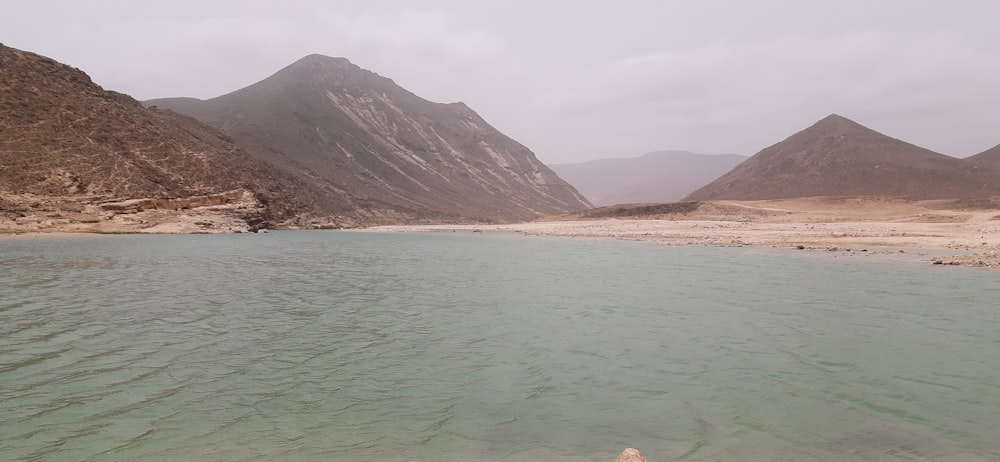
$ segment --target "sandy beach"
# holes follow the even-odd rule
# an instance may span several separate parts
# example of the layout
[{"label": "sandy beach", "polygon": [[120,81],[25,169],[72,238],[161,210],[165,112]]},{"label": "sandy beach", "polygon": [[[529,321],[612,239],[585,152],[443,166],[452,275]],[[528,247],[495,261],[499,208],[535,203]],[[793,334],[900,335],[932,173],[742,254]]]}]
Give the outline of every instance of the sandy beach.
[{"label": "sandy beach", "polygon": [[720,201],[700,203],[696,209],[647,215],[640,218],[628,218],[631,209],[624,206],[605,208],[612,217],[600,219],[601,210],[583,214],[554,217],[535,222],[499,225],[450,225],[384,226],[365,229],[380,232],[505,231],[537,236],[590,237],[649,240],[666,245],[763,246],[842,252],[897,253],[918,250],[945,256],[927,257],[928,261],[941,264],[1000,267],[1000,210],[991,202],[933,201],[914,202],[891,198],[809,198],[804,199],[765,201]]}]

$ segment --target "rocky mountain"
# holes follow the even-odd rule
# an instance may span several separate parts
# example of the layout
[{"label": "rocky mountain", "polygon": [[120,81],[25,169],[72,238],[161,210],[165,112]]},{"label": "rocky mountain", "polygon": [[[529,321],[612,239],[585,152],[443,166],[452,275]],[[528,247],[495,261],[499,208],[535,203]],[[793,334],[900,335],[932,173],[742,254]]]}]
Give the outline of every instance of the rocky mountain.
[{"label": "rocky mountain", "polygon": [[1000,144],[994,147],[978,154],[966,158],[965,160],[974,164],[987,167],[1000,168]]},{"label": "rocky mountain", "polygon": [[335,189],[350,200],[377,204],[415,219],[499,221],[529,220],[540,215],[584,209],[590,205],[576,190],[536,159],[530,150],[496,130],[463,103],[438,104],[423,99],[395,84],[392,80],[363,69],[342,58],[310,55],[251,86],[208,100],[177,98],[150,100],[144,104],[192,116],[220,130],[257,158],[274,164],[308,182]]},{"label": "rocky mountain", "polygon": [[960,198],[999,194],[998,171],[922,148],[884,135],[838,115],[830,115],[811,126],[756,154],[721,177],[687,196],[687,200],[733,199],[738,200],[753,200],[821,196],[889,195],[918,200],[923,199]]},{"label": "rocky mountain", "polygon": [[688,194],[724,174],[748,157],[734,154],[718,155],[706,155],[683,151],[658,151],[632,158],[611,158],[572,164],[554,164],[549,166],[560,176],[571,184],[596,206],[603,206],[628,203],[673,202],[678,201]]},{"label": "rocky mountain", "polygon": [[[170,112],[147,109],[127,95],[104,90],[81,71],[42,56],[0,45],[0,219],[19,229],[63,228],[79,225],[88,230],[133,231],[157,226],[149,212],[157,210],[174,215],[202,207],[213,207],[215,217],[230,215],[230,225],[259,224],[262,220],[283,221],[302,213],[335,216],[354,212],[347,202],[328,201],[326,192],[312,188],[284,172],[247,155],[217,131],[193,119]],[[211,220],[201,220],[203,231],[212,227]]]}]

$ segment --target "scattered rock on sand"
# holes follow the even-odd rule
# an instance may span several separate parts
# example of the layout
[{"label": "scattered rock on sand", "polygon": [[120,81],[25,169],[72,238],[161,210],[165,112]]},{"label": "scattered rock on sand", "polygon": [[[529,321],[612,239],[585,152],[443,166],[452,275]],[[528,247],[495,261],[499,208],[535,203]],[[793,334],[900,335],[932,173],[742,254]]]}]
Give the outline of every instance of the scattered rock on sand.
[{"label": "scattered rock on sand", "polygon": [[1000,267],[1000,252],[988,252],[948,257],[938,257],[931,260],[932,264],[937,265],[967,266],[976,267]]}]

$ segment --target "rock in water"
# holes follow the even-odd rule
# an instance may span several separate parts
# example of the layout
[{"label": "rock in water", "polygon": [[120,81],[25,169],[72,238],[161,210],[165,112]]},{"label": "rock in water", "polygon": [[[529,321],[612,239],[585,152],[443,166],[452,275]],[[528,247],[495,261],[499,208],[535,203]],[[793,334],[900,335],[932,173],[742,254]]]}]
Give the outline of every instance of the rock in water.
[{"label": "rock in water", "polygon": [[647,462],[643,455],[639,450],[632,448],[626,448],[617,458],[615,462]]}]

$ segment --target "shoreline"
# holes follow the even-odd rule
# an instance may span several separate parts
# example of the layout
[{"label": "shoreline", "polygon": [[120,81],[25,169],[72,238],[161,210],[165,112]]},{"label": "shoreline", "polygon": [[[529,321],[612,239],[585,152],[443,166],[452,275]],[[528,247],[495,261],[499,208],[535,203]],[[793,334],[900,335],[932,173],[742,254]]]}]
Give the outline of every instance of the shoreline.
[{"label": "shoreline", "polygon": [[1000,267],[1000,226],[990,231],[995,235],[989,236],[980,228],[951,223],[851,222],[829,223],[765,223],[710,220],[619,219],[534,222],[498,225],[413,225],[379,226],[345,231],[354,232],[442,232],[510,232],[539,237],[597,238],[647,241],[669,246],[741,247],[766,247],[830,253],[834,255],[916,255],[934,264],[988,267]]},{"label": "shoreline", "polygon": [[743,201],[727,200],[662,204],[627,204],[601,208],[519,224],[490,225],[389,226],[366,228],[375,232],[410,232],[451,230],[486,231],[510,231],[535,236],[611,238],[650,241],[663,245],[734,247],[752,246],[849,253],[872,253],[867,249],[878,248],[880,253],[934,253],[932,264],[989,267],[1000,267],[1000,198],[918,201],[882,196],[851,196]]},{"label": "shoreline", "polygon": [[[910,201],[899,198],[872,196],[868,197],[829,197],[752,201],[717,201],[664,204],[632,204],[593,209],[573,214],[545,217],[536,221],[506,224],[440,224],[397,225],[342,229],[346,232],[512,232],[530,236],[606,238],[649,241],[662,245],[726,247],[768,247],[827,252],[831,254],[931,254],[927,261],[936,264],[1000,268],[1000,198],[946,201]],[[207,209],[174,212],[156,211],[157,215],[129,217],[102,222],[97,226],[80,223],[55,223],[47,228],[31,227],[0,221],[0,240],[28,236],[63,237],[114,234],[158,234],[247,233],[251,230],[226,210]]]}]

